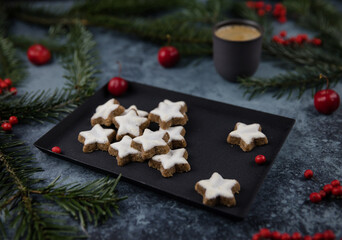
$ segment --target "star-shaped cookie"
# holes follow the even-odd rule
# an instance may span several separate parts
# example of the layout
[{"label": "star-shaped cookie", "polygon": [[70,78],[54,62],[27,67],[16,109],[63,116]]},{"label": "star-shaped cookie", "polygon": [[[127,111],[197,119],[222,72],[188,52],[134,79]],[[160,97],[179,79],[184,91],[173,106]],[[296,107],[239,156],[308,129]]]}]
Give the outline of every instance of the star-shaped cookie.
[{"label": "star-shaped cookie", "polygon": [[188,156],[188,154],[185,148],[180,148],[182,149],[171,150],[166,154],[157,155],[153,156],[151,160],[149,160],[148,165],[153,168],[159,169],[163,177],[171,177],[176,172],[186,172],[190,171],[191,168],[187,160]]},{"label": "star-shaped cookie", "polygon": [[93,126],[97,124],[105,125],[106,126],[110,126],[112,123],[112,118],[123,113],[125,109],[121,106],[117,100],[113,98],[113,99],[108,100],[105,104],[101,105],[100,105],[96,108],[96,112],[94,114],[91,118],[91,125]]},{"label": "star-shaped cookie", "polygon": [[184,137],[186,132],[183,126],[174,126],[176,127],[171,127],[167,129],[163,130],[165,129],[160,128],[159,131],[164,131],[168,133],[170,137],[168,144],[171,149],[182,148],[186,147],[187,145],[187,143]]},{"label": "star-shaped cookie", "polygon": [[126,115],[118,116],[117,116],[113,118],[113,122],[117,128],[118,129],[117,131],[116,140],[121,140],[124,135],[128,135],[132,137],[133,138],[141,135],[144,129],[149,126],[150,121],[147,118],[138,116],[136,112],[137,111],[131,110]]},{"label": "star-shaped cookie", "polygon": [[267,139],[266,135],[261,132],[261,125],[256,123],[247,125],[243,123],[239,122],[235,125],[234,131],[230,132],[227,138],[227,142],[233,144],[239,145],[243,151],[247,152],[250,151],[256,146],[264,145],[268,143],[268,139]]},{"label": "star-shaped cookie", "polygon": [[141,156],[141,153],[137,150],[131,147],[132,139],[130,136],[127,135],[123,137],[121,141],[117,142],[111,144],[108,150],[109,154],[116,157],[118,166],[123,166],[128,163],[131,162],[142,162],[144,161]]},{"label": "star-shaped cookie", "polygon": [[143,135],[140,136],[133,139],[131,146],[141,152],[142,157],[144,160],[147,159],[151,158],[155,155],[169,153],[170,149],[167,143],[169,139],[169,136],[167,132],[157,131],[154,132],[149,129],[145,129]]},{"label": "star-shaped cookie", "polygon": [[236,205],[236,201],[234,195],[240,191],[240,184],[234,179],[224,179],[221,175],[216,172],[214,172],[210,178],[211,179],[201,180],[195,184],[195,190],[203,196],[203,204],[211,206],[215,206],[217,204],[225,205],[229,207]]},{"label": "star-shaped cookie", "polygon": [[115,131],[112,129],[106,129],[102,128],[99,124],[96,124],[91,130],[87,131],[83,131],[79,133],[78,137],[78,141],[84,144],[83,148],[83,152],[91,152],[98,149],[100,150],[107,151],[111,141],[114,139],[115,135]]},{"label": "star-shaped cookie", "polygon": [[187,107],[184,101],[172,102],[171,101],[166,99],[162,102],[159,103],[158,107],[152,110],[149,115],[148,118],[153,122],[159,123],[159,125],[162,129],[166,129],[174,125],[184,125],[187,123],[188,119],[187,114],[186,116]]}]

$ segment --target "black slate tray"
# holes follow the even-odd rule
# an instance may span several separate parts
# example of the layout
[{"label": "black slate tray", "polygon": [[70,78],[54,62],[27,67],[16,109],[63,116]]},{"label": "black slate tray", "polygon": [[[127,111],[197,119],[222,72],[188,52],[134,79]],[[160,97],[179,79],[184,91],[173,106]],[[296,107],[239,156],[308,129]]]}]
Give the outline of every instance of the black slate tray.
[{"label": "black slate tray", "polygon": [[[80,131],[91,129],[90,119],[97,106],[104,103],[112,97],[107,91],[105,86],[47,133],[34,143],[36,147],[44,151],[62,158],[115,175],[122,173],[122,177],[127,180],[153,189],[185,201],[191,204],[205,208],[238,219],[245,217],[256,194],[295,121],[292,119],[235,106],[188,95],[153,87],[136,83],[130,82],[130,88],[124,96],[117,98],[123,106],[128,107],[134,103],[139,109],[150,111],[157,106],[160,101],[167,99],[174,101],[184,100],[187,104],[189,121],[185,127],[187,133],[185,137],[188,144],[187,148],[189,155],[188,160],[191,166],[191,171],[187,173],[176,173],[172,178],[163,178],[158,170],[148,167],[147,163],[131,163],[123,167],[117,166],[116,159],[106,152],[98,151],[91,153],[82,153],[82,144],[77,141],[77,136]],[[194,189],[195,183],[200,180],[209,178],[215,170],[225,178],[237,179],[241,186],[241,192],[236,196],[237,206],[230,208],[222,206],[209,207],[202,204],[202,197]],[[247,153],[243,152],[238,145],[232,146],[226,142],[227,135],[234,127],[238,121],[248,124],[255,123],[261,124],[263,131],[268,138],[270,144],[258,147]],[[254,161],[254,157],[260,153],[266,156],[268,162],[264,165],[257,165]],[[56,154],[50,151],[53,146],[59,146],[62,150],[62,154]],[[157,124],[153,124],[149,127],[153,130],[158,130]]]}]

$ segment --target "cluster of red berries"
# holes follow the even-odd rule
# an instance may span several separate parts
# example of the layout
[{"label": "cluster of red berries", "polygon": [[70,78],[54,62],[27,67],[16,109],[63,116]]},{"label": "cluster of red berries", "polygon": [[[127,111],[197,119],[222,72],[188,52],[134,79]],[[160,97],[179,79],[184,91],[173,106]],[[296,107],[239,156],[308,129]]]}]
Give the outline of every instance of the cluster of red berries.
[{"label": "cluster of red berries", "polygon": [[[331,194],[332,195],[335,197],[342,197],[342,187],[339,180],[335,179],[330,184],[326,184],[323,188],[323,189],[318,192],[314,192],[310,194],[310,201],[314,203],[318,203],[322,201],[322,199]],[[309,179],[313,178],[313,172],[311,169],[307,169],[304,173],[304,177],[307,179]]]},{"label": "cluster of red berries", "polygon": [[16,95],[17,91],[17,89],[16,88],[12,86],[12,82],[10,78],[8,78],[4,79],[4,80],[0,78],[0,93],[1,95],[4,91],[8,91],[10,92],[14,95]]},{"label": "cluster of red berries", "polygon": [[317,233],[312,236],[309,235],[303,236],[298,232],[296,232],[291,235],[288,233],[281,233],[277,231],[275,231],[271,232],[270,230],[266,228],[262,228],[259,232],[253,235],[252,240],[261,240],[265,239],[280,240],[333,240],[337,238],[332,230],[326,230],[325,232],[321,233]]},{"label": "cluster of red berries", "polygon": [[322,40],[318,38],[309,39],[307,34],[299,34],[296,36],[291,37],[289,38],[285,38],[287,37],[287,33],[286,31],[282,31],[277,35],[273,36],[272,41],[285,46],[291,45],[301,45],[305,43],[308,43],[316,46],[320,46],[322,44]]},{"label": "cluster of red berries", "polygon": [[14,125],[18,123],[18,118],[16,116],[12,116],[6,121],[2,121],[1,127],[3,131],[11,131],[12,129],[12,125]]},{"label": "cluster of red berries", "polygon": [[[261,1],[257,1],[255,2],[251,1],[247,1],[246,4],[248,8],[255,9],[257,13],[259,16],[263,16],[267,13],[272,11],[272,15],[281,23],[285,23],[287,20],[286,16],[287,12],[287,10],[285,6],[283,4],[279,3],[275,4],[274,7],[270,4],[265,4],[265,2]],[[273,12],[272,9],[273,8]]]},{"label": "cluster of red berries", "polygon": [[338,198],[342,197],[342,187],[339,180],[335,179],[330,184],[326,184],[323,188],[323,189],[318,192],[314,192],[310,194],[310,201],[314,203],[317,203],[321,202],[323,198],[325,198],[330,195],[335,197]]}]

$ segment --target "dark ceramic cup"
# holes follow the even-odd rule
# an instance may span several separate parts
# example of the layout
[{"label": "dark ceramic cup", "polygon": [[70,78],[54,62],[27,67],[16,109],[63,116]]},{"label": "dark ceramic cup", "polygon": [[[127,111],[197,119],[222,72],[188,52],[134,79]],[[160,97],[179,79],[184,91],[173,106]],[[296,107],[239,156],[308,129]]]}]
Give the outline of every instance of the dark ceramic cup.
[{"label": "dark ceramic cup", "polygon": [[[232,81],[237,81],[237,76],[249,76],[253,75],[256,71],[260,62],[262,46],[263,29],[260,25],[253,21],[240,19],[234,19],[220,22],[215,25],[213,29],[213,54],[214,64],[217,71],[221,76],[227,80]],[[260,31],[260,36],[254,39],[249,40],[245,41],[235,41],[227,40],[220,38],[215,34],[216,30],[222,27],[228,25],[245,25],[253,27]]]}]

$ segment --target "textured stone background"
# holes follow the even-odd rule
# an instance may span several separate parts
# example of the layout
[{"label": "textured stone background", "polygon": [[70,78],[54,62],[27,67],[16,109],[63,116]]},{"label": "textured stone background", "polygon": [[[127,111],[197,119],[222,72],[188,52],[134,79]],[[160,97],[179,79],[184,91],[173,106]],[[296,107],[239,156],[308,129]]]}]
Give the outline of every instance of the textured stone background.
[{"label": "textured stone background", "polygon": [[[121,216],[116,216],[98,227],[88,226],[88,233],[91,239],[146,239],[150,238],[169,239],[248,239],[263,226],[274,230],[291,232],[298,231],[304,234],[311,234],[328,229],[334,230],[338,237],[342,237],[342,221],[341,200],[328,202],[324,201],[320,204],[311,204],[308,200],[309,194],[336,178],[342,180],[342,129],[342,106],[332,116],[319,115],[314,108],[311,93],[307,92],[300,100],[293,98],[289,100],[283,99],[277,100],[266,94],[249,101],[243,95],[243,90],[236,84],[225,81],[216,73],[211,58],[203,58],[198,65],[192,64],[188,65],[186,60],[182,60],[176,68],[166,70],[158,64],[156,56],[159,47],[119,33],[99,28],[91,28],[97,42],[101,61],[100,68],[102,72],[99,86],[103,85],[117,73],[116,61],[120,60],[123,66],[122,76],[132,81],[159,87],[249,108],[255,109],[296,119],[296,123],[265,180],[252,206],[247,218],[238,222],[189,205],[123,181],[118,186],[119,193],[129,198],[120,203]],[[50,181],[60,175],[67,182],[80,183],[104,176],[89,169],[46,155],[31,145],[32,150],[41,167],[46,170],[39,175]],[[36,67],[27,62],[29,77],[18,90],[20,94],[39,89],[53,89],[64,86],[63,70],[56,58],[52,63],[46,66]],[[27,125],[20,125],[13,130],[25,141],[31,144],[55,125],[50,123],[39,124],[34,123]],[[44,36],[48,29],[15,21],[12,29],[13,33],[37,37]],[[284,70],[281,63],[264,59],[255,76],[271,76]],[[296,27],[294,23],[289,22],[283,25],[275,24],[276,34],[281,30],[287,30],[291,36],[305,31]],[[313,169],[317,178],[317,182],[303,180],[303,171],[308,168]],[[342,83],[333,88],[342,96]],[[75,225],[75,220],[69,222]]]}]

